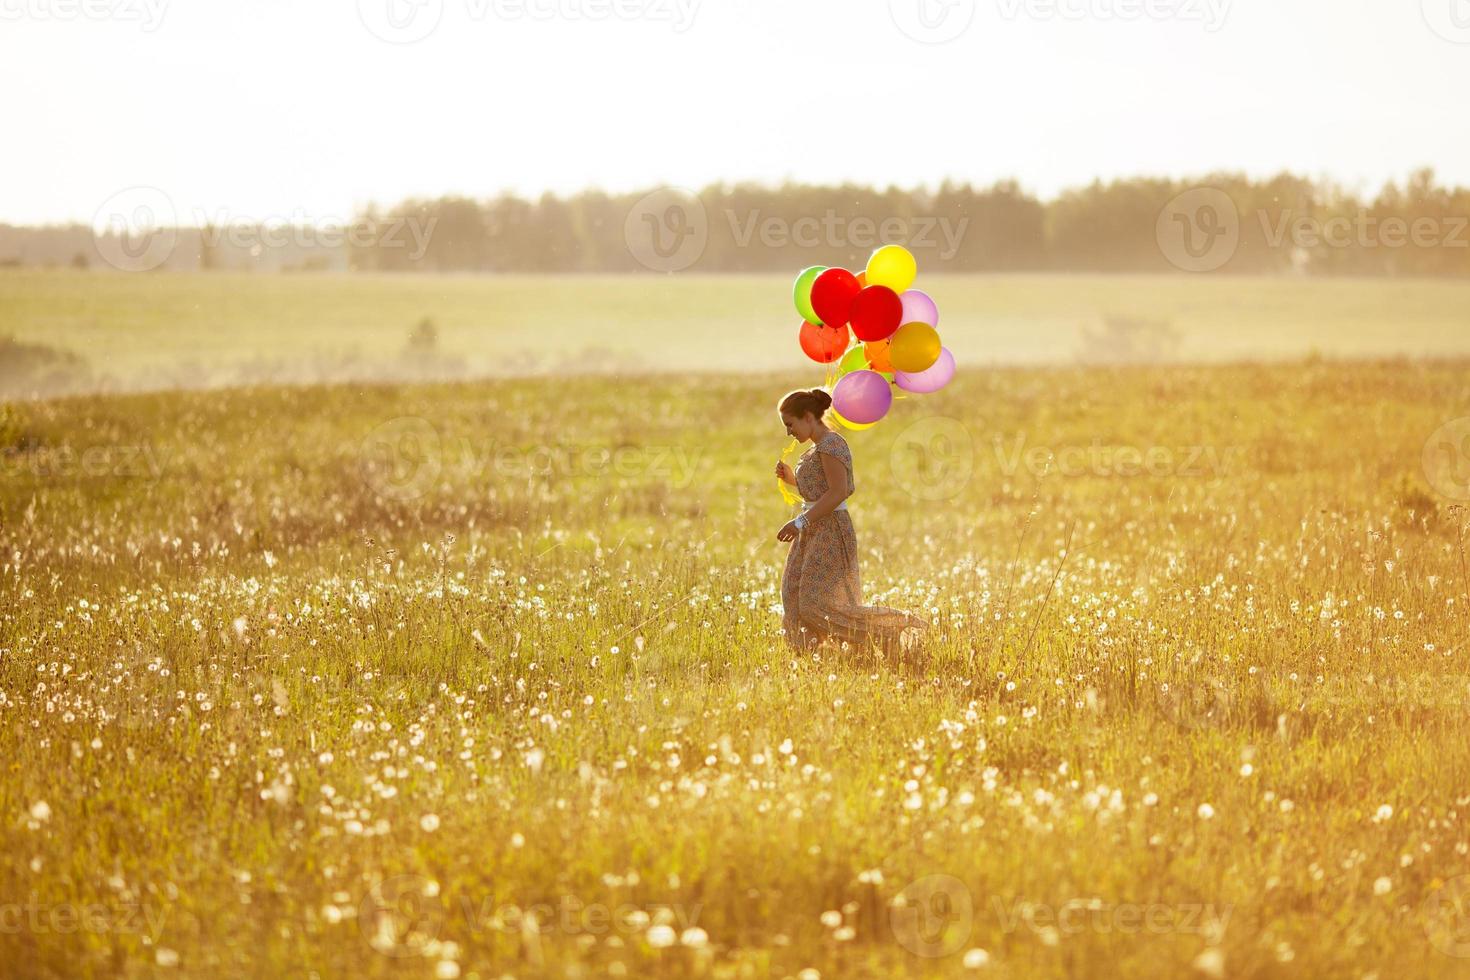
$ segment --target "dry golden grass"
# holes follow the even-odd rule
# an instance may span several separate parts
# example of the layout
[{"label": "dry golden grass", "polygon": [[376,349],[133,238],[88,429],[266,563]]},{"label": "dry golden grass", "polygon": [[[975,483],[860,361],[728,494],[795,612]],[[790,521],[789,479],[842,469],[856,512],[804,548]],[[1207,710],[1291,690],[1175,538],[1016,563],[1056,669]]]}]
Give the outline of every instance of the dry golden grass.
[{"label": "dry golden grass", "polygon": [[859,493],[852,501],[869,599],[924,612],[938,634],[923,660],[889,663],[856,649],[793,660],[778,634],[781,502],[769,472],[784,439],[771,406],[799,377],[526,381],[402,388],[260,389],[23,404],[1,422],[0,561],[0,960],[19,975],[672,976],[1051,976],[1456,977],[1470,969],[1465,516],[1451,502],[1454,471],[1423,470],[1429,434],[1465,411],[1465,365],[1303,363],[1266,367],[969,372],[939,396],[902,402],[878,429],[852,435]]},{"label": "dry golden grass", "polygon": [[[74,384],[45,390],[72,393],[101,383],[113,390],[234,384],[364,380],[425,381],[528,374],[781,371],[804,361],[797,345],[799,322],[790,302],[789,276],[534,276],[153,274],[141,275],[0,269],[0,335],[84,356],[91,373]],[[929,276],[920,281],[940,302],[942,331],[964,370],[1000,365],[1297,359],[1317,351],[1345,357],[1470,357],[1470,283],[1455,280],[1246,278],[1228,276]],[[436,324],[438,344],[432,355],[404,351],[410,334],[425,318]],[[30,393],[23,383],[7,384],[0,356],[0,396]]]}]

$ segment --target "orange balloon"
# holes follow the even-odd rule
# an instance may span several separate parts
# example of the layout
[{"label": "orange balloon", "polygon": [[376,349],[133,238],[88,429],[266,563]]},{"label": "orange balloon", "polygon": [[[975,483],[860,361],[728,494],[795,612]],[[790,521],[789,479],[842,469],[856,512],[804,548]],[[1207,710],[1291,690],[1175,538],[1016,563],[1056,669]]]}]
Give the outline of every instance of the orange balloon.
[{"label": "orange balloon", "polygon": [[888,373],[894,371],[890,355],[890,339],[865,342],[864,347],[865,357],[872,369],[881,373]]},{"label": "orange balloon", "polygon": [[866,272],[859,272],[856,277],[860,288],[866,288],[867,284],[867,277]]},{"label": "orange balloon", "polygon": [[832,363],[842,357],[847,348],[850,338],[849,328],[844,324],[836,329],[804,321],[799,331],[799,343],[804,353],[813,360],[825,364]]}]

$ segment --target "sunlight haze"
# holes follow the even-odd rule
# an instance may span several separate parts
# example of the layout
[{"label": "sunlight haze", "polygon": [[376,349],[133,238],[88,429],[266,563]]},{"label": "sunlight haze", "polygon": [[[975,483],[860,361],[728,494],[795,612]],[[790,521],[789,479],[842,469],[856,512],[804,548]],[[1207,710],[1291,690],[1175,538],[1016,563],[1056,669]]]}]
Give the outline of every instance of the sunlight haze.
[{"label": "sunlight haze", "polygon": [[[644,0],[343,0],[311,4],[266,0],[248,5],[179,0],[0,0],[0,81],[9,93],[3,113],[9,141],[0,188],[0,223],[86,222],[120,188],[146,184],[166,191],[186,224],[199,215],[332,221],[371,201],[389,205],[413,195],[567,192],[749,180],[934,185],[947,178],[984,184],[1008,177],[1044,198],[1097,178],[1241,171],[1258,178],[1285,169],[1367,191],[1428,165],[1448,184],[1470,182],[1462,98],[1470,86],[1470,48],[1461,43],[1452,1],[1329,0],[1026,0],[805,3]],[[409,44],[384,41],[394,22],[428,35]]]}]

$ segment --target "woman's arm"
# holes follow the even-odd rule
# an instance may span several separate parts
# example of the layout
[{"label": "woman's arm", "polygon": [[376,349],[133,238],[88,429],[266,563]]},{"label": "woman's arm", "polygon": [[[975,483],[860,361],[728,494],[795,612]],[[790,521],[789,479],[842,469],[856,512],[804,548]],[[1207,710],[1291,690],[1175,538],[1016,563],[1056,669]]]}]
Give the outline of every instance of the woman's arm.
[{"label": "woman's arm", "polygon": [[828,485],[828,490],[813,505],[806,513],[808,521],[815,521],[833,512],[849,495],[847,488],[847,471],[842,461],[828,453],[818,453]]}]

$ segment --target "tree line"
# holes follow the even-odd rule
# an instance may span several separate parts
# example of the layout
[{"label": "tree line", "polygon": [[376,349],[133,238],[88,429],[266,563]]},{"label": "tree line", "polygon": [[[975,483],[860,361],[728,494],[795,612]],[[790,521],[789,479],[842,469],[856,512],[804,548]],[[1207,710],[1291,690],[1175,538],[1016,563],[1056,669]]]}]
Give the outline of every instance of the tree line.
[{"label": "tree line", "polygon": [[[877,189],[859,186],[717,184],[695,191],[658,190],[616,194],[592,190],[565,197],[549,193],[530,199],[508,194],[489,199],[447,196],[366,208],[333,234],[237,233],[251,229],[179,229],[162,268],[459,273],[790,273],[812,264],[860,267],[877,244],[903,242],[931,272],[1066,272],[1368,275],[1466,276],[1470,268],[1470,190],[1441,186],[1431,170],[1422,170],[1371,195],[1285,173],[1264,180],[1220,173],[1195,180],[1136,178],[1093,183],[1044,201],[1009,180],[982,187],[949,181],[935,189]],[[0,264],[97,266],[106,253],[87,227],[0,228]]]},{"label": "tree line", "polygon": [[[1043,202],[1010,180],[983,187],[948,182],[933,190],[875,189],[857,186],[720,184],[694,192],[610,194],[593,190],[563,198],[549,193],[533,201],[509,195],[483,201],[460,197],[414,200],[361,216],[366,229],[408,219],[433,229],[419,256],[404,247],[355,247],[352,267],[380,271],[613,273],[645,271],[788,272],[813,264],[861,267],[875,245],[894,240],[908,245],[926,270],[952,272],[1051,271],[1145,273],[1179,270],[1247,274],[1470,276],[1470,189],[1441,187],[1427,169],[1367,197],[1324,182],[1283,174],[1262,181],[1224,173],[1193,181],[1143,178],[1094,183]],[[1195,253],[1206,248],[1223,222],[1234,235],[1227,248],[1200,266],[1171,236],[1190,235]],[[1199,187],[1221,192],[1229,202],[1210,213],[1190,211]],[[1170,214],[1173,201],[1184,213]]]}]

